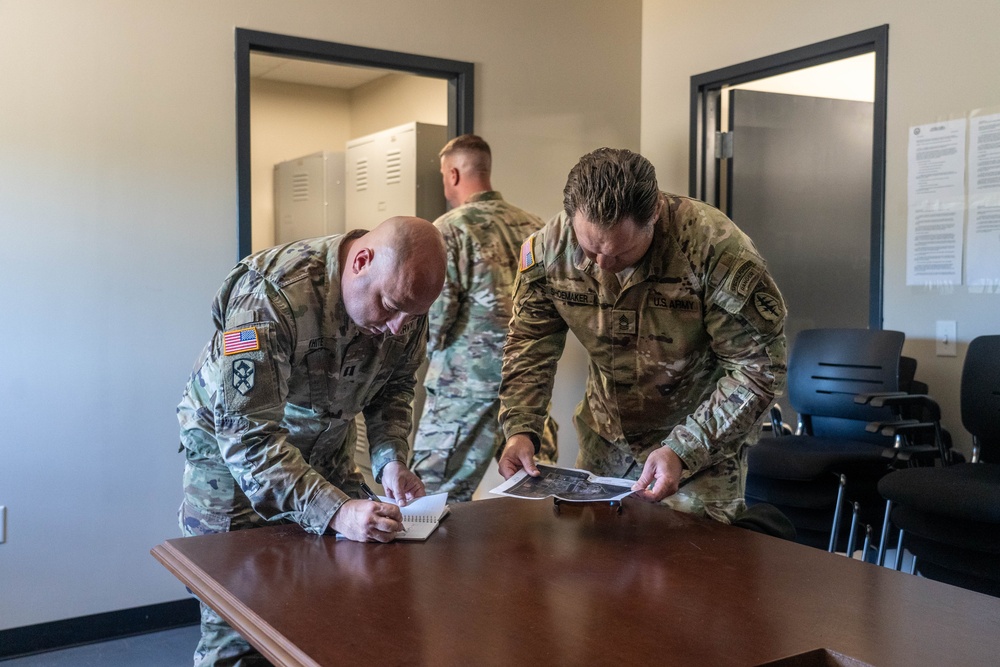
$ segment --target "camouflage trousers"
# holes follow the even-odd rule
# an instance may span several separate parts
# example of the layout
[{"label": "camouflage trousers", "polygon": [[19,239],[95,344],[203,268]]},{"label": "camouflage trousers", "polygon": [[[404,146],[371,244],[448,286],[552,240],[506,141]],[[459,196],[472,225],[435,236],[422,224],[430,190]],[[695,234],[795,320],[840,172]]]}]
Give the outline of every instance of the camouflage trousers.
[{"label": "camouflage trousers", "polygon": [[[184,481],[184,499],[179,511],[180,528],[184,537],[256,528],[269,523],[253,510],[249,501],[239,488],[228,469],[223,465],[207,461],[189,462],[185,464]],[[211,608],[201,602],[201,637],[194,654],[194,667],[263,667],[271,664]]]},{"label": "camouflage trousers", "polygon": [[[447,492],[449,503],[470,501],[489,467],[490,463],[503,443],[503,436],[498,422],[499,398],[473,400],[463,396],[444,396],[428,391],[414,442],[412,459],[410,467],[422,480],[428,493]],[[558,458],[557,439],[557,423],[547,418],[538,459],[542,462],[554,464]]]},{"label": "camouflage trousers", "polygon": [[[740,447],[739,453],[681,480],[681,486],[677,493],[664,499],[661,503],[674,509],[706,517],[728,524],[746,508],[744,497],[747,465],[747,447]],[[629,443],[608,441],[593,431],[581,417],[581,411],[586,409],[578,406],[574,418],[580,445],[576,467],[590,471],[598,475],[638,480],[642,472],[643,463],[633,457]]]}]

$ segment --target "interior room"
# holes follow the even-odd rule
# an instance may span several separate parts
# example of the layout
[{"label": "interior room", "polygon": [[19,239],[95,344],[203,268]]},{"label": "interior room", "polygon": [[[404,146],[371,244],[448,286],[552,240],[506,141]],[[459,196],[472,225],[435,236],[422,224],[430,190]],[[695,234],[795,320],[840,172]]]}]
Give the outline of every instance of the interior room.
[{"label": "interior room", "polygon": [[[0,371],[0,398],[8,414],[0,467],[0,640],[71,626],[70,636],[114,635],[117,621],[192,610],[186,588],[150,555],[150,548],[177,536],[184,455],[179,453],[175,409],[195,359],[211,332],[210,300],[238,256],[239,197],[234,36],[238,28],[475,64],[473,129],[494,147],[493,181],[504,196],[547,220],[559,212],[567,173],[580,156],[600,146],[630,148],[652,161],[662,190],[690,194],[692,77],[883,25],[888,26],[880,328],[904,332],[903,354],[916,360],[918,377],[938,402],[957,451],[971,457],[972,438],[962,427],[959,393],[966,350],[975,337],[1000,333],[1000,295],[995,285],[976,290],[960,281],[912,284],[907,280],[909,128],[1000,111],[1000,17],[994,0],[958,0],[951,4],[875,0],[746,2],[659,0],[605,0],[384,2],[233,0],[220,1],[2,0],[0,8],[0,284],[7,287],[8,321],[0,340],[8,352]],[[299,97],[302,117],[281,133],[253,125],[254,249],[274,242],[269,166],[408,121],[448,124],[443,82],[391,74],[346,91],[258,78],[253,122],[265,120],[277,100]],[[586,354],[571,342],[559,368],[553,410],[565,441],[573,440],[573,411],[587,379]],[[956,323],[953,352],[937,353],[940,321]],[[391,103],[419,87],[431,102]],[[576,446],[568,441],[559,465],[574,467]],[[332,134],[319,148],[309,135],[322,131]],[[500,481],[494,470],[483,486]]]}]

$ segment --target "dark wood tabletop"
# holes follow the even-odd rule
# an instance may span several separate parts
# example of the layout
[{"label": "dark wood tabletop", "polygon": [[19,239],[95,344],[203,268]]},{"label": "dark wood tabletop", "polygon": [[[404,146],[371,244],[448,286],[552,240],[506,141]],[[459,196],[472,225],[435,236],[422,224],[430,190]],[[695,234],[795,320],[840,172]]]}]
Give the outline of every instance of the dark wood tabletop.
[{"label": "dark wood tabletop", "polygon": [[603,665],[636,664],[715,666],[793,665],[960,666],[1000,664],[1000,600],[627,498],[621,513],[605,504],[574,505],[503,498],[457,505],[427,542],[357,543],[307,534],[296,524],[166,541],[152,550],[153,555],[277,665],[538,665]]}]

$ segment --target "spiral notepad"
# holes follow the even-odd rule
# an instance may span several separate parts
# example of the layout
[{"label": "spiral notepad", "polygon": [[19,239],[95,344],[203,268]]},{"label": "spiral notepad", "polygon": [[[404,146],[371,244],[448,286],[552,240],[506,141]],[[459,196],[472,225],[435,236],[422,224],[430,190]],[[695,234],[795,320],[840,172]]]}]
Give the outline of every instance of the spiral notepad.
[{"label": "spiral notepad", "polygon": [[[436,529],[441,521],[449,512],[446,492],[419,498],[408,505],[400,508],[406,532],[397,533],[395,540],[426,540]],[[381,501],[398,504],[394,501],[380,496]]]}]

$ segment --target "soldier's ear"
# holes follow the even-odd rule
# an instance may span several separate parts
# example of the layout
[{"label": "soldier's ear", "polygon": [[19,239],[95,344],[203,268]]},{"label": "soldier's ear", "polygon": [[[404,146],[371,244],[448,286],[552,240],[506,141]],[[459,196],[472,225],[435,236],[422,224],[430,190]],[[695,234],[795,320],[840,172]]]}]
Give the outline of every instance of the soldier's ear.
[{"label": "soldier's ear", "polygon": [[355,254],[351,264],[352,273],[361,274],[370,267],[374,256],[374,252],[371,248],[363,247]]}]

